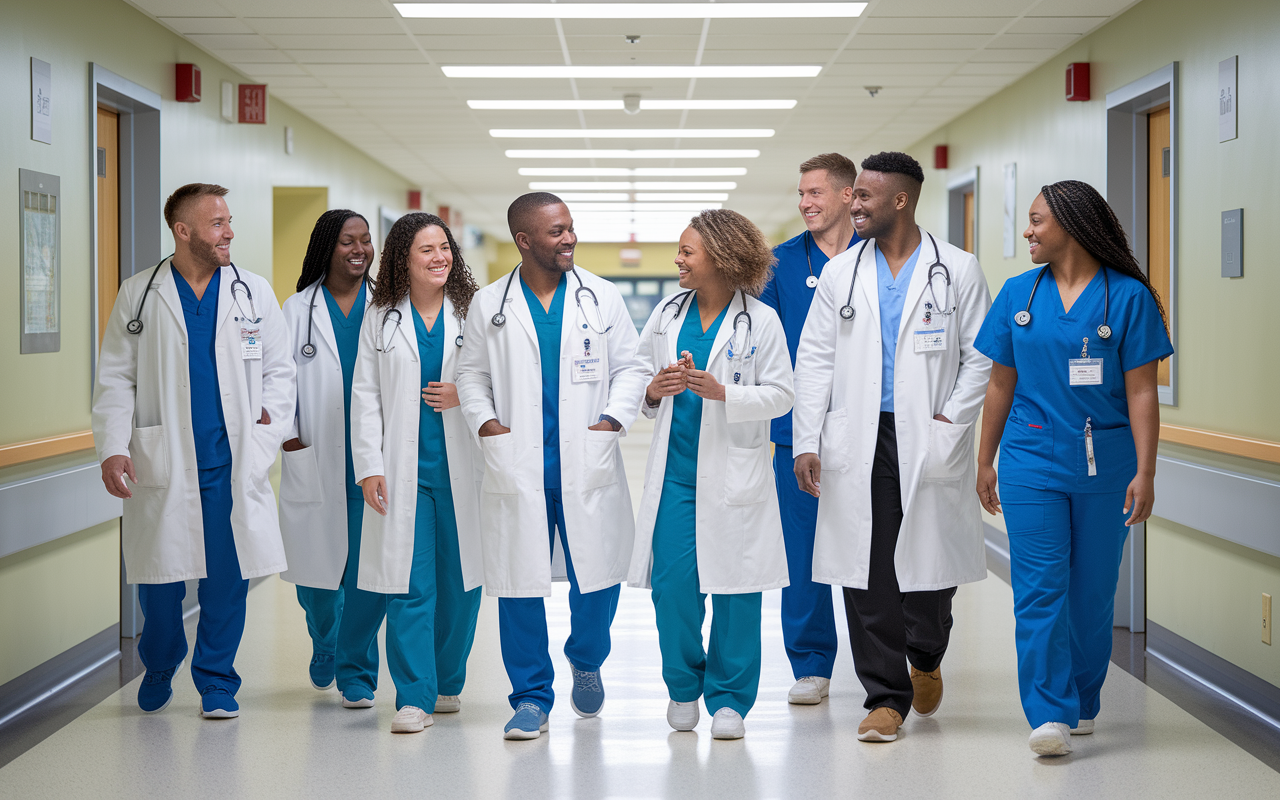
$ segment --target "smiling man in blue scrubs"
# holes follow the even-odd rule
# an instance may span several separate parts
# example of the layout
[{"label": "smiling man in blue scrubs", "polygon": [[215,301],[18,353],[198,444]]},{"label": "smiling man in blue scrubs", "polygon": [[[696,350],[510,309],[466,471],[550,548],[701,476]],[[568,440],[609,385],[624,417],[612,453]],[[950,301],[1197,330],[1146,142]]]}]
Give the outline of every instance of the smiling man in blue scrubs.
[{"label": "smiling man in blue scrubs", "polygon": [[[771,441],[775,444],[774,465],[791,584],[782,590],[782,623],[784,643],[796,682],[787,696],[792,704],[818,704],[827,696],[837,649],[837,637],[831,587],[812,581],[812,562],[818,500],[799,489],[793,475],[792,416],[790,412],[771,422]],[[799,205],[807,230],[773,249],[777,262],[772,277],[759,299],[776,310],[782,322],[793,366],[802,329],[822,270],[828,261],[860,241],[850,216],[857,165],[842,154],[828,153],[811,158],[800,165]]]}]

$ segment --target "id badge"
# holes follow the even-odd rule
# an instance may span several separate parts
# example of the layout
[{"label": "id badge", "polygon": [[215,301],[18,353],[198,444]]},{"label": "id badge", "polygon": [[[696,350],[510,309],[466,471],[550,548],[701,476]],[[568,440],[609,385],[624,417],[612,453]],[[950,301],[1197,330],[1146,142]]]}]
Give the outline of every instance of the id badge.
[{"label": "id badge", "polygon": [[1103,381],[1103,358],[1078,358],[1069,360],[1069,386],[1101,385]]},{"label": "id badge", "polygon": [[914,353],[922,353],[946,350],[946,331],[944,327],[913,331]]},{"label": "id badge", "polygon": [[260,322],[250,323],[246,320],[242,320],[240,333],[241,343],[242,360],[262,360],[262,347],[260,333]]},{"label": "id badge", "polygon": [[584,337],[582,341],[582,351],[572,359],[571,379],[574,384],[596,382],[601,380],[602,366],[602,359],[593,352],[593,347],[597,344],[591,337]]}]

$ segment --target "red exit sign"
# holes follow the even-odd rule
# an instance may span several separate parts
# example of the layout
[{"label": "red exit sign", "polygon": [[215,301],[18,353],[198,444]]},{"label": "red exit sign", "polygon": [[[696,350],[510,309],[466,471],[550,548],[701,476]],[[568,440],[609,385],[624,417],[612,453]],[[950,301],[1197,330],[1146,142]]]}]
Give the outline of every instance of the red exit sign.
[{"label": "red exit sign", "polygon": [[239,113],[238,122],[244,124],[267,124],[267,84],[239,84]]}]

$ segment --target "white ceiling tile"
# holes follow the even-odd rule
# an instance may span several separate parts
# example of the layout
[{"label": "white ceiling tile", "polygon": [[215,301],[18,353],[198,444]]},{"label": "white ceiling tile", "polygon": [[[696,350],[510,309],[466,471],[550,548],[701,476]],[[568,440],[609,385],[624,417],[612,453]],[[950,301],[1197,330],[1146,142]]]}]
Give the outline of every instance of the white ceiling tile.
[{"label": "white ceiling tile", "polygon": [[375,49],[343,50],[324,49],[326,50],[290,50],[286,52],[289,57],[301,64],[345,64],[354,63],[377,64],[423,64],[428,62],[419,50],[379,50]]},{"label": "white ceiling tile", "polygon": [[359,17],[363,18],[394,17],[398,15],[390,5],[379,0],[307,0],[300,2],[296,0],[217,0],[221,5],[233,13],[243,17],[308,18],[337,17]]},{"label": "white ceiling tile", "polygon": [[509,35],[518,36],[525,33],[535,36],[545,35],[556,36],[556,29],[553,20],[517,19],[477,19],[433,20],[417,18],[404,20],[400,23],[412,34],[444,35]]},{"label": "white ceiling tile", "polygon": [[301,67],[293,63],[238,63],[234,62],[230,65],[244,73],[256,79],[264,80],[281,76],[299,76],[308,74]]},{"label": "white ceiling tile", "polygon": [[850,49],[873,50],[899,50],[908,49],[943,50],[950,49],[969,50],[981,47],[992,40],[992,36],[982,34],[865,34],[859,33],[850,44]]},{"label": "white ceiling tile", "polygon": [[323,87],[324,83],[313,77],[304,75],[300,76],[277,76],[265,81],[274,93],[275,89],[280,88],[314,88]]},{"label": "white ceiling tile", "polygon": [[273,44],[262,37],[254,34],[194,34],[186,37],[198,45],[213,51],[222,51],[236,49],[271,49]]},{"label": "white ceiling tile", "polygon": [[[958,9],[966,12],[965,16],[984,17],[1015,17],[1023,13],[1033,3],[1026,0],[963,0],[962,4],[955,0],[887,0],[875,7],[869,16],[920,17],[942,17],[955,16]],[[1059,2],[1075,2],[1075,0],[1059,0]]]},{"label": "white ceiling tile", "polygon": [[255,31],[240,20],[234,17],[161,17],[160,21],[182,34],[251,34]]},{"label": "white ceiling tile", "polygon": [[1007,33],[998,37],[989,45],[987,49],[1046,49],[1059,50],[1066,47],[1079,39],[1079,35],[1071,34],[1025,34]]},{"label": "white ceiling tile", "polygon": [[412,38],[403,34],[388,35],[380,34],[353,34],[344,35],[327,34],[315,35],[269,34],[263,36],[279,48],[285,50],[350,50],[354,51],[417,50]]},{"label": "white ceiling tile", "polygon": [[224,51],[215,51],[218,56],[229,62],[236,63],[291,63],[292,59],[282,51],[275,49],[229,49]]},{"label": "white ceiling tile", "polygon": [[1107,17],[1028,17],[1015,22],[1009,29],[1009,33],[1046,34],[1074,34],[1081,35],[1089,32],[1107,21]]},{"label": "white ceiling tile", "polygon": [[[1031,48],[1025,49],[1013,48],[999,50],[987,49],[974,53],[969,60],[975,63],[1010,63],[1015,62],[1038,65],[1057,53],[1058,49],[1038,48]],[[1034,67],[1027,67],[1029,71]]]},{"label": "white ceiling tile", "polygon": [[298,36],[337,35],[404,35],[404,30],[395,19],[339,17],[325,18],[294,18],[252,17],[245,20],[256,32],[267,34],[288,34]]},{"label": "white ceiling tile", "polygon": [[867,19],[859,29],[858,37],[869,34],[934,34],[945,33],[968,34],[994,34],[1000,32],[1012,21],[1013,17],[938,17],[930,18],[883,16],[878,15]]},{"label": "white ceiling tile", "polygon": [[1039,64],[1035,62],[973,62],[960,65],[956,70],[956,74],[963,75],[997,75],[1020,76],[1028,72]]},{"label": "white ceiling tile", "polygon": [[126,0],[132,5],[153,17],[177,17],[182,16],[197,17],[234,16],[216,0],[158,0]]},{"label": "white ceiling tile", "polygon": [[1074,16],[1084,16],[1107,17],[1116,15],[1136,4],[1139,0],[1045,0],[1037,4],[1028,12],[1027,16],[1067,17]]}]

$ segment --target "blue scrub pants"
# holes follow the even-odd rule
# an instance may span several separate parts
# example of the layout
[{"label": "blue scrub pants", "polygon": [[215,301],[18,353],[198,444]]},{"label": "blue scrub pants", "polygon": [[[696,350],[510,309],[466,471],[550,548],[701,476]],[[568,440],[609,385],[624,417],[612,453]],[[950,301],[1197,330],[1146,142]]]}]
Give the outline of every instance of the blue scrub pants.
[{"label": "blue scrub pants", "polygon": [[818,500],[800,489],[794,474],[793,448],[775,444],[774,463],[775,480],[779,501],[790,584],[781,591],[781,621],[784,644],[795,678],[814,676],[830,679],[837,652],[837,634],[831,585],[813,582],[812,567]]},{"label": "blue scrub pants", "polygon": [[761,592],[712,595],[712,623],[707,650],[703,650],[702,632],[706,595],[700,592],[695,534],[696,487],[667,479],[663,486],[653,537],[652,598],[655,610],[664,678],[671,700],[690,703],[702,696],[710,715],[727,706],[745,718],[756,700],[761,672]]},{"label": "blue scrub pants", "polygon": [[[231,484],[231,467],[229,463],[219,467],[198,470],[199,478],[206,574],[198,583],[199,616],[191,671],[194,684],[202,694],[213,688],[223,689],[234,696],[242,682],[232,665],[244,630],[248,581],[242,578],[230,520],[232,507]],[[182,606],[186,591],[185,581],[139,585],[139,601],[146,620],[138,646],[140,659],[148,671],[159,672],[178,666],[187,653]]]},{"label": "blue scrub pants", "polygon": [[438,694],[460,694],[465,679],[465,666],[473,641],[480,600],[480,588],[463,593],[457,542],[457,526],[451,491],[447,488],[427,488],[419,486],[417,497],[413,554],[408,593],[387,595],[387,661],[397,692],[396,707],[414,706],[432,714]]},{"label": "blue scrub pants", "polygon": [[1091,494],[1030,489],[1000,482],[1000,496],[1008,532],[1015,610],[1019,687],[1024,713],[1033,729],[1047,722],[1060,722],[1075,727],[1081,719],[1096,719],[1111,652],[1115,594],[1123,548],[1128,531],[1123,510],[1126,491]]},{"label": "blue scrub pants", "polygon": [[[544,597],[513,598],[503,597],[498,599],[502,658],[513,690],[508,699],[513,709],[523,702],[533,702],[545,713],[550,713],[554,702],[554,668],[550,656]],[[543,490],[546,497],[549,543],[553,548],[555,532],[559,529],[570,584],[569,601],[571,620],[571,631],[564,649],[565,656],[577,670],[592,672],[599,670],[611,650],[610,628],[617,608],[620,584],[587,594],[580,592],[566,536],[561,489],[548,488]]]}]

